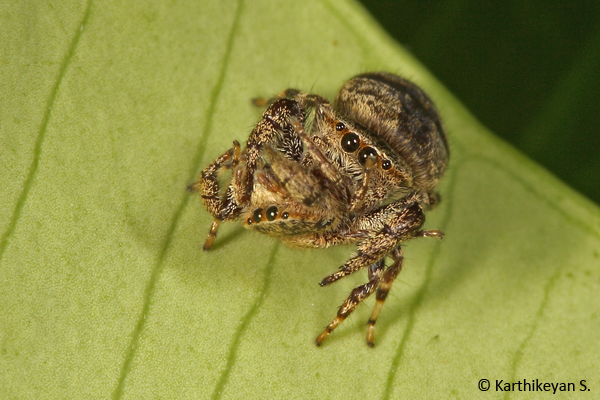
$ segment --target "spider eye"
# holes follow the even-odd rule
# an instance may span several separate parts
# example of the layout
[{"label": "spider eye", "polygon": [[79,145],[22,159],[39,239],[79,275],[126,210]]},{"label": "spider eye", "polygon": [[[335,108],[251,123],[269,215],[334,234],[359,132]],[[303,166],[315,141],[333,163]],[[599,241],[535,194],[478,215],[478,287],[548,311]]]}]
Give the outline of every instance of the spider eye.
[{"label": "spider eye", "polygon": [[343,150],[349,153],[356,151],[359,148],[360,144],[360,139],[358,135],[354,133],[348,133],[344,135],[343,136],[341,140],[341,146]]},{"label": "spider eye", "polygon": [[276,206],[270,206],[266,211],[266,216],[268,221],[272,221],[276,218],[278,214],[278,210]]},{"label": "spider eye", "polygon": [[253,214],[253,221],[257,223],[261,222],[261,221],[263,214],[263,210],[264,209],[260,208],[256,210],[255,211]]},{"label": "spider eye", "polygon": [[341,122],[338,122],[336,125],[336,129],[337,131],[341,131],[345,128],[345,124]]},{"label": "spider eye", "polygon": [[388,160],[387,159],[382,161],[382,167],[384,170],[388,170],[392,167],[392,163]]},{"label": "spider eye", "polygon": [[359,162],[363,165],[365,164],[368,158],[372,156],[377,157],[377,152],[371,147],[365,147],[359,152],[358,156]]}]

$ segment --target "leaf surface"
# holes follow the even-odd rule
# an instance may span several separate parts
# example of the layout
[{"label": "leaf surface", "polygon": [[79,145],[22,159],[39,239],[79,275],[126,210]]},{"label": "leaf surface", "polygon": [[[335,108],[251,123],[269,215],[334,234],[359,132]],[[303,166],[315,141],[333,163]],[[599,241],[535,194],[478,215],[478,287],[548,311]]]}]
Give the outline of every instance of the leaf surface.
[{"label": "leaf surface", "polygon": [[[488,132],[410,54],[389,39],[355,2],[312,1],[276,7],[270,1],[224,1],[90,2],[47,4],[16,2],[1,9],[2,39],[0,130],[2,189],[0,213],[0,372],[0,392],[8,398],[388,398],[445,397],[480,398],[479,379],[490,379],[495,397],[511,397],[494,389],[495,380],[538,380],[548,382],[598,383],[600,344],[596,337],[600,327],[600,210]],[[373,301],[367,301],[318,349],[313,342],[352,288],[367,278],[361,273],[323,289],[316,284],[350,257],[352,246],[321,250],[295,250],[234,224],[223,224],[213,251],[200,250],[211,221],[199,198],[184,191],[205,165],[229,148],[233,139],[244,140],[261,114],[248,100],[294,87],[332,97],[345,80],[361,71],[386,70],[402,75],[422,86],[438,105],[449,135],[452,162],[440,189],[444,202],[428,215],[427,228],[444,230],[445,240],[419,239],[405,245],[405,264],[378,322],[374,350],[364,344],[365,326]]]}]

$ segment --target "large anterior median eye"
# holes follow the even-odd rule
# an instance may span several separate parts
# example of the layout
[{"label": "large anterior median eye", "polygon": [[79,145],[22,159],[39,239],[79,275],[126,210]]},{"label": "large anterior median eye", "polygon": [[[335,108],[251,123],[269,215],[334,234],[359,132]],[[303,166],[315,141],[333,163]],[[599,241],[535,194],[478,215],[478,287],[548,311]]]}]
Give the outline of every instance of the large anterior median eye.
[{"label": "large anterior median eye", "polygon": [[344,135],[343,136],[341,140],[341,145],[343,150],[350,153],[355,151],[359,148],[360,144],[360,139],[358,135],[354,133],[348,133]]},{"label": "large anterior median eye", "polygon": [[268,221],[272,221],[276,218],[278,214],[278,210],[276,206],[270,206],[266,211],[266,216]]},{"label": "large anterior median eye", "polygon": [[359,152],[358,157],[359,161],[363,166],[369,158],[370,157],[377,157],[377,152],[371,147],[365,147]]}]

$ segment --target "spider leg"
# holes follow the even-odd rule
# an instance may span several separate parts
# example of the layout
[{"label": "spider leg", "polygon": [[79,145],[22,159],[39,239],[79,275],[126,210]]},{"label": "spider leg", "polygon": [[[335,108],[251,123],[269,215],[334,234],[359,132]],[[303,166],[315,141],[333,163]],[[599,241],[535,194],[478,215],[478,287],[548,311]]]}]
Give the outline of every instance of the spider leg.
[{"label": "spider leg", "polygon": [[372,239],[369,238],[358,245],[358,254],[350,259],[335,272],[324,278],[319,284],[322,286],[328,285],[344,277],[362,269],[369,265],[374,263],[386,256],[389,251],[396,245],[397,241],[393,236],[385,233],[383,233]]},{"label": "spider leg", "polygon": [[233,141],[233,147],[219,157],[210,165],[202,171],[200,180],[187,187],[188,192],[199,191],[206,207],[210,213],[214,217],[212,225],[205,243],[203,249],[208,250],[212,247],[220,224],[222,220],[230,218],[238,208],[237,204],[230,195],[230,189],[224,197],[219,194],[220,186],[217,178],[222,169],[229,169],[238,165],[240,160],[240,145],[238,141]]},{"label": "spider leg", "polygon": [[[424,212],[418,203],[414,202],[408,204],[404,201],[399,201],[382,207],[362,217],[358,224],[362,220],[366,221],[363,229],[357,231],[368,230],[369,225],[376,225],[371,230],[372,234],[359,242],[357,246],[358,254],[343,265],[337,271],[323,279],[319,285],[323,286],[328,285],[373,263],[389,254],[399,242],[419,236],[429,235],[419,229],[424,222]],[[379,228],[373,221],[379,222]]]},{"label": "spider leg", "polygon": [[212,223],[211,226],[210,230],[202,250],[208,251],[213,246],[215,238],[216,238],[217,232],[221,222],[221,220],[215,218]]},{"label": "spider leg", "polygon": [[315,342],[317,346],[320,346],[323,341],[328,337],[330,333],[346,319],[356,308],[360,303],[371,295],[379,285],[385,265],[383,258],[370,266],[369,273],[369,281],[365,284],[359,286],[353,289],[349,296],[339,309],[337,315],[333,320],[317,338]]},{"label": "spider leg", "polygon": [[[369,265],[378,265],[375,269],[371,268],[368,282],[354,289],[339,310],[336,316],[323,332],[317,337],[316,344],[320,345],[329,335],[356,307],[360,303],[377,289],[376,302],[369,320],[366,341],[371,348],[374,344],[374,326],[394,281],[399,274],[402,268],[403,255],[399,243],[415,237],[442,237],[442,233],[438,231],[424,231],[420,230],[425,220],[423,210],[417,201],[409,202],[405,199],[395,203],[391,203],[361,217],[356,225],[357,231],[362,231],[371,226],[371,233],[357,244],[358,254],[349,260],[335,272],[322,280],[320,285],[325,286],[338,280]],[[384,258],[389,255],[394,262],[385,270]]]},{"label": "spider leg", "polygon": [[296,118],[291,118],[289,121],[304,144],[306,151],[311,154],[311,155],[319,166],[322,173],[329,181],[335,183],[343,181],[345,177],[340,172],[329,160],[314,143],[309,137],[299,120]]},{"label": "spider leg", "polygon": [[369,156],[366,161],[364,167],[364,171],[362,180],[360,185],[358,189],[355,193],[352,199],[349,210],[355,212],[362,209],[363,207],[366,195],[370,181],[373,167],[377,164],[377,158],[374,156]]},{"label": "spider leg", "polygon": [[368,322],[368,326],[366,342],[369,347],[374,347],[374,326],[394,281],[400,273],[402,268],[403,254],[400,245],[390,253],[390,257],[394,260],[393,264],[384,271],[377,290],[376,297],[376,303],[372,311],[371,317]]}]

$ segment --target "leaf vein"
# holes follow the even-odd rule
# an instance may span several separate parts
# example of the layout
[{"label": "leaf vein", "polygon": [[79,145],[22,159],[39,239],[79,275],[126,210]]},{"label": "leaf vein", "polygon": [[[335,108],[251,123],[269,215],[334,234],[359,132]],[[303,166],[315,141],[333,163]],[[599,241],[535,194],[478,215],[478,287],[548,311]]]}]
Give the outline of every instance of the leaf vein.
[{"label": "leaf vein", "polygon": [[[557,270],[548,280],[544,288],[544,293],[529,332],[525,338],[521,343],[515,352],[511,364],[510,371],[511,377],[509,382],[515,382],[517,368],[522,358],[524,350],[531,340],[539,325],[549,301],[549,295],[553,288],[560,274],[560,269]],[[507,400],[511,397],[509,392],[505,392],[503,399]]]},{"label": "leaf vein", "polygon": [[[408,318],[404,334],[400,343],[394,355],[389,369],[385,387],[382,398],[387,400],[391,398],[395,376],[405,351],[406,345],[409,339],[415,324],[415,316],[417,311],[423,302],[427,290],[431,283],[433,268],[436,261],[441,250],[441,243],[437,243],[433,250],[425,271],[425,278],[421,286],[414,296],[408,308]],[[444,217],[439,225],[442,232],[449,225],[451,217],[453,214],[452,210],[453,204],[452,200],[454,191],[457,183],[457,178],[459,166],[456,163],[451,170],[447,192],[447,206]]]},{"label": "leaf vein", "polygon": [[[139,317],[131,337],[130,343],[126,350],[126,353],[116,387],[113,396],[114,400],[122,398],[125,381],[131,370],[131,364],[139,345],[139,340],[146,323],[150,308],[151,301],[154,296],[158,279],[163,270],[167,254],[182,214],[188,203],[190,196],[185,196],[173,215],[164,244],[156,264],[153,268],[144,293],[144,303]],[[206,114],[205,123],[202,136],[199,143],[198,149],[193,159],[193,163],[188,182],[193,180],[204,156],[205,145],[210,133],[217,101],[221,93],[232,50],[234,40],[239,24],[243,0],[239,0],[235,16],[228,37],[225,51],[222,62],[222,67],[216,83],[211,93],[209,105]]]},{"label": "leaf vein", "polygon": [[228,381],[229,376],[237,358],[237,351],[243,334],[251,321],[262,305],[270,286],[275,257],[279,249],[280,242],[277,242],[272,249],[268,259],[267,266],[265,267],[264,274],[263,283],[255,304],[248,311],[241,320],[242,321],[235,333],[234,333],[232,342],[228,352],[226,365],[222,372],[218,382],[210,399],[217,400],[221,398],[224,388]]},{"label": "leaf vein", "polygon": [[33,153],[33,158],[22,190],[18,198],[7,228],[0,240],[0,262],[2,259],[11,237],[14,232],[24,206],[26,202],[34,180],[38,170],[40,157],[45,136],[49,122],[51,117],[52,109],[56,100],[60,87],[69,65],[77,47],[81,36],[89,18],[90,10],[92,1],[90,0],[88,3],[81,22],[78,26],[63,60],[58,71],[58,76],[50,92],[37,136]]}]

